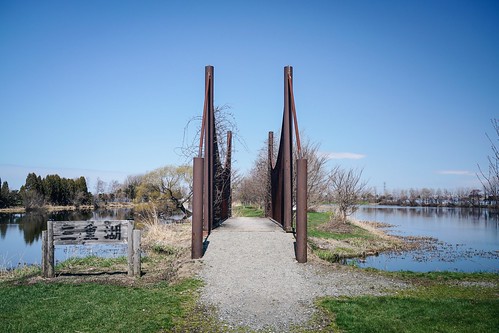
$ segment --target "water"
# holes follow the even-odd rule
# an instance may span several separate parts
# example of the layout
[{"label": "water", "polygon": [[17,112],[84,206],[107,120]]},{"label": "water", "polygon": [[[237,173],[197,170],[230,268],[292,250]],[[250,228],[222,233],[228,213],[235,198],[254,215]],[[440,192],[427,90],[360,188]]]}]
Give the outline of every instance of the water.
[{"label": "water", "polygon": [[383,222],[394,226],[387,228],[389,234],[406,237],[411,236],[430,238],[425,241],[422,249],[401,253],[386,253],[366,258],[365,262],[358,259],[353,260],[361,267],[371,267],[389,271],[408,270],[422,272],[434,271],[489,272],[499,273],[499,214],[490,212],[486,209],[414,207],[370,206],[361,206],[353,217],[359,220]]},{"label": "water", "polygon": [[[9,269],[24,265],[41,264],[41,235],[42,231],[47,229],[47,220],[61,221],[68,220],[74,221],[77,220],[124,220],[133,218],[133,212],[129,209],[116,209],[114,210],[76,211],[69,211],[53,212],[49,213],[41,211],[36,211],[20,214],[0,213],[0,269]],[[126,255],[126,249],[124,244],[112,245],[74,246],[55,246],[55,258],[56,262],[61,261],[73,256],[84,256],[94,254],[105,257],[113,257],[122,255]]]}]

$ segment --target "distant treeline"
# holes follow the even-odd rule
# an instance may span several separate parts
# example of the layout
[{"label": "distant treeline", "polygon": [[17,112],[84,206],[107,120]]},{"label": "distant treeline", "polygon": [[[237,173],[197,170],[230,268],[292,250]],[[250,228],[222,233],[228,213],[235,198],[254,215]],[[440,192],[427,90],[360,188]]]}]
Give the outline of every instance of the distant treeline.
[{"label": "distant treeline", "polygon": [[70,205],[80,206],[81,205],[92,204],[93,198],[92,194],[88,190],[86,180],[84,177],[73,179],[64,178],[57,175],[48,175],[43,178],[33,173],[29,173],[24,184],[19,191],[16,190],[10,191],[8,183],[4,181],[1,188],[0,195],[0,208],[16,206],[23,206],[27,209],[31,209],[41,207],[44,205],[59,205],[63,206]]},{"label": "distant treeline", "polygon": [[485,193],[478,189],[461,188],[454,191],[450,191],[445,189],[433,189],[429,188],[415,189],[412,188],[408,190],[400,190],[386,191],[381,196],[374,193],[367,193],[364,198],[367,201],[385,205],[410,206],[454,207],[481,207],[498,208],[498,201],[496,197]]}]

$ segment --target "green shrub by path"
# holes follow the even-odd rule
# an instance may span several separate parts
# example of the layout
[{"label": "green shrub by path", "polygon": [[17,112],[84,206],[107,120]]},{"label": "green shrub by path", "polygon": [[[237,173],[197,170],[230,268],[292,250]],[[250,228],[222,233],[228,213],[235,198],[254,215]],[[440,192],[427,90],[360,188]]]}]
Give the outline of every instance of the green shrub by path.
[{"label": "green shrub by path", "polygon": [[[419,283],[421,287],[401,291],[395,296],[384,296],[380,297],[368,296],[348,298],[324,298],[318,304],[329,312],[334,321],[336,327],[347,332],[499,332],[499,300],[496,295],[498,291],[497,284],[492,283],[490,287],[477,287],[463,286],[459,284],[462,280],[460,275],[456,280],[451,274],[446,282],[435,281],[431,274],[426,278],[419,273],[417,278],[414,282]],[[474,282],[478,285],[482,282],[490,281],[487,277]]]},{"label": "green shrub by path", "polygon": [[41,283],[19,286],[0,284],[0,321],[2,325],[2,331],[9,332],[155,332],[163,330],[167,331],[173,327],[175,321],[185,316],[185,306],[194,302],[195,297],[194,292],[199,286],[200,282],[196,280],[186,280],[177,285],[169,286],[165,283],[160,283],[153,286],[141,287],[129,287],[89,283],[81,284]]}]

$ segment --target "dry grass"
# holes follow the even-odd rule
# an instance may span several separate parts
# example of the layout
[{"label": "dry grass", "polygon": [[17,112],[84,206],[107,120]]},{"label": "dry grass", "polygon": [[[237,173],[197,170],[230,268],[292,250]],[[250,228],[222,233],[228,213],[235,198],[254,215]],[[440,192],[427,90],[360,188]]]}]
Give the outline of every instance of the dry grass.
[{"label": "dry grass", "polygon": [[407,249],[411,245],[407,242],[404,242],[402,239],[388,235],[383,228],[388,226],[379,224],[350,219],[348,223],[338,220],[331,216],[329,221],[316,226],[316,236],[309,237],[309,242],[312,247],[318,256],[326,260],[336,262],[348,258],[363,257],[371,255],[376,255],[381,252],[388,251],[399,251]]},{"label": "dry grass", "polygon": [[143,247],[150,249],[159,246],[163,247],[164,246],[182,249],[189,248],[191,236],[191,227],[190,223],[173,223],[167,224],[163,223],[159,220],[156,207],[152,205],[141,207],[141,214],[139,222],[143,227],[144,233],[142,239]]}]

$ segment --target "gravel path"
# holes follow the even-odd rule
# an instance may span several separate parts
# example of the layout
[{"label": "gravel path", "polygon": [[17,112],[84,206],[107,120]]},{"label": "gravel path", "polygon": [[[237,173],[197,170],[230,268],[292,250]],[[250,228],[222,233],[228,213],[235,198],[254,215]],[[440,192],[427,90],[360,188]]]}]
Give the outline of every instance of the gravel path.
[{"label": "gravel path", "polygon": [[304,324],[315,311],[313,302],[317,297],[330,296],[370,294],[382,294],[386,289],[403,288],[403,283],[360,272],[314,262],[297,264],[294,254],[294,237],[269,220],[260,218],[232,218],[213,231],[208,240],[208,248],[202,260],[203,264],[199,274],[206,284],[202,291],[201,300],[205,305],[212,305],[217,308],[220,319],[232,326],[246,326],[252,329],[267,329],[283,332],[287,331],[291,325]]}]

